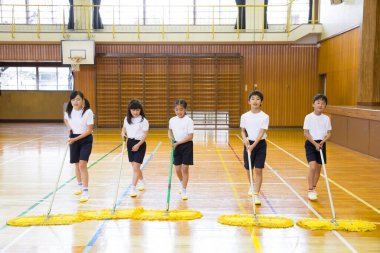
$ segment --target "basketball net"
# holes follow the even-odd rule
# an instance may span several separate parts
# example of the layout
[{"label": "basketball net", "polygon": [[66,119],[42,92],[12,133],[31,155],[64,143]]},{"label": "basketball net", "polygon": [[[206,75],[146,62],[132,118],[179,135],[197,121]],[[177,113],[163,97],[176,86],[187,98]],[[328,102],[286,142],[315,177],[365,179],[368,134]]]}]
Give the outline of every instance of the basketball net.
[{"label": "basketball net", "polygon": [[82,59],[81,57],[69,57],[69,58],[71,61],[71,70],[74,72],[78,72],[80,69],[80,63]]}]

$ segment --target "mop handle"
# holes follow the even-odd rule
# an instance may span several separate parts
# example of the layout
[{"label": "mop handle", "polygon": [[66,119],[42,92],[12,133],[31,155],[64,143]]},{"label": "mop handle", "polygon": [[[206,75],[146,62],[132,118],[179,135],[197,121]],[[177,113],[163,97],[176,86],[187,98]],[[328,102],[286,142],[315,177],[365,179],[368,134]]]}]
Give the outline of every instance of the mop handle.
[{"label": "mop handle", "polygon": [[322,164],[324,172],[326,184],[328,192],[329,199],[332,213],[334,223],[336,220],[336,216],[333,201],[331,193],[328,179],[327,172],[325,165],[325,163],[322,150],[320,147],[320,157],[321,155]]},{"label": "mop handle", "polygon": [[118,182],[117,185],[116,192],[115,196],[114,201],[112,212],[113,215],[115,212],[117,201],[119,188],[121,177],[122,169],[123,165],[124,153],[126,138],[127,137],[123,137],[122,153],[121,158],[121,162],[119,172]]},{"label": "mop handle", "polygon": [[62,159],[62,160],[58,176],[53,193],[53,194],[46,217],[48,217],[50,214],[55,197],[57,190],[58,186],[62,171],[64,164],[64,163],[67,153],[69,146],[69,145],[67,142],[63,158]]},{"label": "mop handle", "polygon": [[172,144],[170,160],[170,167],[169,174],[168,187],[167,200],[167,204],[166,211],[169,211],[170,198],[171,188],[172,172],[174,160],[174,143],[175,141],[173,136],[172,140]]},{"label": "mop handle", "polygon": [[248,158],[249,167],[250,183],[250,188],[252,191],[252,199],[253,213],[255,220],[256,218],[256,212],[255,199],[253,179],[252,172],[251,155],[248,148],[246,147]]}]

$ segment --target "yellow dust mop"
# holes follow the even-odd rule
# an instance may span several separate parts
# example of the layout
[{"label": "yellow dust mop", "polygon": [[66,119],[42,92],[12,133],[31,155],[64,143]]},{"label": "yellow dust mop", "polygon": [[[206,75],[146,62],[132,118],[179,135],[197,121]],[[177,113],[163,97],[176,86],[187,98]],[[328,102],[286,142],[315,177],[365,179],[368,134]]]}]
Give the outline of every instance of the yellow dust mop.
[{"label": "yellow dust mop", "polygon": [[14,226],[40,226],[61,225],[67,225],[83,221],[85,219],[78,215],[64,214],[50,215],[52,207],[54,201],[60,178],[69,146],[67,143],[65,150],[63,158],[61,164],[58,176],[53,193],[52,197],[46,216],[24,216],[15,218],[7,221],[7,225]]},{"label": "yellow dust mop", "polygon": [[332,197],[329,184],[325,163],[322,151],[320,148],[320,154],[326,182],[331,209],[333,218],[331,220],[317,219],[304,219],[297,221],[297,225],[303,228],[314,230],[342,230],[352,232],[360,232],[371,231],[376,230],[376,225],[372,223],[366,221],[356,220],[337,220]]},{"label": "yellow dust mop", "polygon": [[121,162],[119,172],[118,181],[116,189],[116,192],[112,209],[92,210],[80,212],[78,215],[82,217],[87,220],[95,220],[116,219],[129,219],[137,215],[143,211],[143,208],[130,209],[120,210],[116,210],[118,195],[121,177],[124,157],[124,154],[126,139],[124,136],[123,141],[122,147]]},{"label": "yellow dust mop", "polygon": [[173,138],[172,145],[170,163],[169,175],[168,186],[167,201],[166,210],[145,210],[133,216],[133,219],[138,220],[161,221],[171,221],[190,220],[202,218],[202,214],[198,211],[190,210],[170,210],[169,212],[170,200],[172,174],[174,159],[174,140]]},{"label": "yellow dust mop", "polygon": [[[253,216],[250,214],[223,215],[218,218],[218,222],[225,225],[236,226],[248,226],[248,227],[252,226],[270,228],[287,228],[293,226],[293,220],[284,217],[272,216],[267,216],[257,215],[256,212],[255,199],[255,195],[252,191],[252,196]],[[254,192],[254,187],[252,173],[251,155],[248,148],[247,149],[248,161],[249,165],[250,183],[250,187]]]}]

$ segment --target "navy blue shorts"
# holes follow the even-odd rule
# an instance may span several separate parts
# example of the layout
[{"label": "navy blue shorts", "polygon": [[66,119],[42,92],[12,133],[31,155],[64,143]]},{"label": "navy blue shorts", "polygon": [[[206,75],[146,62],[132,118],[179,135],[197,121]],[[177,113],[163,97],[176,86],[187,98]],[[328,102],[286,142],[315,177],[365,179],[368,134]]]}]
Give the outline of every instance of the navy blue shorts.
[{"label": "navy blue shorts", "polygon": [[145,156],[146,150],[146,142],[145,142],[139,147],[138,151],[132,151],[133,146],[137,144],[141,140],[132,139],[128,138],[127,145],[128,154],[129,162],[135,162],[141,164],[142,164]]},{"label": "navy blue shorts", "polygon": [[[81,160],[88,161],[91,153],[93,141],[93,137],[94,136],[90,135],[84,138],[77,141],[71,144],[70,145],[70,163],[77,163]],[[80,135],[81,134],[70,134],[70,138],[74,138]]]},{"label": "navy blue shorts", "polygon": [[178,145],[174,151],[174,165],[182,165],[180,164],[189,165],[193,165],[193,141],[188,141],[188,142]]},{"label": "navy blue shorts", "polygon": [[[266,156],[267,144],[264,138],[263,140],[262,138],[253,150],[251,154],[251,164],[252,168],[256,168],[260,169],[264,168],[265,164]],[[249,170],[248,155],[245,145],[244,146],[244,166],[246,170]],[[253,141],[249,141],[250,145],[251,145],[255,142]]]},{"label": "navy blue shorts", "polygon": [[[318,164],[322,164],[321,156],[319,151],[317,151],[315,147],[310,141],[306,140],[305,144],[306,156],[308,162],[316,161]],[[326,156],[326,143],[324,143],[323,146],[322,151],[325,164],[327,163]],[[314,140],[318,143],[319,143],[323,140]]]}]

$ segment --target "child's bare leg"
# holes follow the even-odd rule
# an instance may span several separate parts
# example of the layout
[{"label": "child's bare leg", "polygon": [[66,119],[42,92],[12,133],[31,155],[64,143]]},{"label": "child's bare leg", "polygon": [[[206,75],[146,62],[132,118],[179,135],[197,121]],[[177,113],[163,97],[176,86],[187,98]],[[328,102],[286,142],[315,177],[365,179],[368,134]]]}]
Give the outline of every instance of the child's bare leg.
[{"label": "child's bare leg", "polygon": [[259,193],[261,188],[262,182],[262,170],[264,169],[260,168],[255,168],[255,180],[254,191],[255,193]]},{"label": "child's bare leg", "polygon": [[79,167],[79,163],[75,163],[75,176],[76,174],[78,184],[83,182],[82,181],[80,170]]},{"label": "child's bare leg", "polygon": [[[308,189],[311,190],[313,189],[314,184],[315,174],[317,170],[317,165],[316,161],[312,161],[310,162],[309,163],[308,183]],[[319,180],[319,175],[318,178]]]},{"label": "child's bare leg", "polygon": [[80,160],[79,163],[80,177],[84,188],[88,188],[89,177],[88,172],[87,165],[87,161],[83,160]]},{"label": "child's bare leg", "polygon": [[182,176],[182,185],[185,190],[187,187],[188,182],[189,178],[189,165],[182,164],[182,170],[181,168]]},{"label": "child's bare leg", "polygon": [[177,176],[180,182],[184,181],[183,180],[182,169],[182,165],[175,165],[175,168]]},{"label": "child's bare leg", "polygon": [[140,170],[141,165],[140,163],[132,162],[133,172],[132,185],[135,186],[136,186],[137,182],[139,179],[143,178],[142,174],[141,169]]},{"label": "child's bare leg", "polygon": [[[248,178],[248,182],[250,182],[251,178],[250,180],[250,175],[249,170],[246,170],[247,178]],[[253,182],[252,183],[256,182],[254,180],[255,177],[254,176],[254,170],[252,170],[252,178]]]},{"label": "child's bare leg", "polygon": [[321,164],[316,163],[315,166],[315,171],[313,183],[313,188],[314,190],[317,185],[318,181],[320,177],[321,169]]}]

